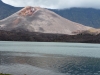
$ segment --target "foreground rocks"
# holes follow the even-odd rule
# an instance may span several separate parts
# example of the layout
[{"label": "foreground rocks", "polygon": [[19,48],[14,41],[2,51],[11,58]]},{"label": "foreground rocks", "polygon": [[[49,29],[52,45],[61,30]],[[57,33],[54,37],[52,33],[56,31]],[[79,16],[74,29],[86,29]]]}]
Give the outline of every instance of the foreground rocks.
[{"label": "foreground rocks", "polygon": [[0,75],[12,75],[10,74],[6,74],[0,73]]}]

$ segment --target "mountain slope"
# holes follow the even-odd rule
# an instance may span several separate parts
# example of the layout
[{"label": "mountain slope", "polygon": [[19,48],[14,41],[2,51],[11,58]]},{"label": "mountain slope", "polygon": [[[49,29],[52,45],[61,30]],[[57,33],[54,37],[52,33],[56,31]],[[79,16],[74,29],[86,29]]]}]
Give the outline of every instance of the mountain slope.
[{"label": "mountain slope", "polygon": [[84,25],[93,27],[98,28],[100,28],[100,10],[99,9],[85,8],[71,8],[71,9],[57,10],[51,10],[53,11],[61,16],[70,20]]},{"label": "mountain slope", "polygon": [[80,32],[86,31],[87,30],[91,28],[92,27],[89,27],[73,22],[60,16],[53,12],[46,9],[45,9],[38,7],[29,7],[31,6],[24,8],[16,13],[2,20],[0,20],[0,30],[13,31],[22,31],[20,32],[24,31],[33,32],[50,33],[63,34],[70,34],[68,35],[76,34]]},{"label": "mountain slope", "polygon": [[[100,10],[99,9],[85,8],[73,8],[69,9],[57,10],[56,9],[54,10],[50,10],[56,13],[65,18],[70,20],[84,25],[93,27],[98,28],[100,28]],[[0,8],[1,12],[0,13],[0,20],[5,18],[11,15],[17,11],[18,11],[22,8],[15,7],[5,4],[0,0]]]}]

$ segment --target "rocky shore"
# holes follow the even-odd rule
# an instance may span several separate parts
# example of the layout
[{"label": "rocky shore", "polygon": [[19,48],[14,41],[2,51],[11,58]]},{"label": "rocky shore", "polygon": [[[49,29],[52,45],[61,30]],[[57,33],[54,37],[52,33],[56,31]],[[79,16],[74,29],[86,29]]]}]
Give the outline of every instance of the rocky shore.
[{"label": "rocky shore", "polygon": [[29,32],[23,32],[9,31],[2,31],[1,29],[0,34],[0,41],[29,41],[44,42],[70,42],[85,43],[100,43],[100,34],[96,35],[86,33],[82,34],[82,33],[77,35],[73,35],[59,34],[51,34],[43,33]]}]

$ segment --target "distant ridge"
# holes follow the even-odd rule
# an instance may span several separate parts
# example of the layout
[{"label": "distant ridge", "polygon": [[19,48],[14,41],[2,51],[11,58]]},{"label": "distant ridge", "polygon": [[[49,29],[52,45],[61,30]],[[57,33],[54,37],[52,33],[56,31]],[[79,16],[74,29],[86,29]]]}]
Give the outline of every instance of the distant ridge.
[{"label": "distant ridge", "polygon": [[14,7],[4,3],[0,0],[0,20],[5,18],[11,15],[21,9],[20,7]]}]

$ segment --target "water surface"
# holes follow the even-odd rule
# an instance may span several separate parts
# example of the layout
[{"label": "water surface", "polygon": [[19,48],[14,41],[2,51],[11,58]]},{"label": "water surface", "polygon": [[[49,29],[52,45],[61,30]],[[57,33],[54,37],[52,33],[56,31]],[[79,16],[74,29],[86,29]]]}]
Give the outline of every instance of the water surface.
[{"label": "water surface", "polygon": [[9,73],[15,75],[25,75],[23,74],[32,75],[100,75],[100,44],[89,44],[83,43],[85,44],[79,43],[62,43],[44,42],[11,42],[1,41],[0,44],[0,72],[5,73]]}]

